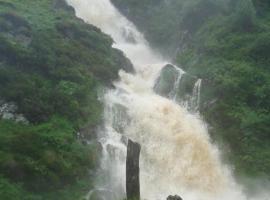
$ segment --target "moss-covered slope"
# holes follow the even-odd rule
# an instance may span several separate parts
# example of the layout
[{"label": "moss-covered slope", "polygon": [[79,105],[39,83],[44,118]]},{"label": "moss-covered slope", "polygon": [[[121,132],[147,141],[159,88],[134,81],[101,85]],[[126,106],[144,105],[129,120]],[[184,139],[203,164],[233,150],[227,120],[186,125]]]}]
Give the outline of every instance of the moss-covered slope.
[{"label": "moss-covered slope", "polygon": [[[96,147],[88,145],[83,145],[77,138],[77,132],[86,126],[90,133],[94,134],[94,127],[100,122],[102,113],[102,106],[97,97],[97,91],[100,86],[110,86],[113,80],[118,79],[118,71],[121,67],[128,71],[132,71],[132,66],[120,51],[112,48],[112,39],[93,26],[86,24],[75,17],[73,9],[66,4],[64,0],[0,0],[0,109],[0,154],[0,199],[15,200],[20,199],[77,199],[91,188],[91,180],[88,175],[90,170],[94,168],[96,160]],[[12,120],[12,114],[4,110],[11,105],[15,105],[15,114],[22,114],[27,121],[21,120],[25,123],[18,123]]]}]

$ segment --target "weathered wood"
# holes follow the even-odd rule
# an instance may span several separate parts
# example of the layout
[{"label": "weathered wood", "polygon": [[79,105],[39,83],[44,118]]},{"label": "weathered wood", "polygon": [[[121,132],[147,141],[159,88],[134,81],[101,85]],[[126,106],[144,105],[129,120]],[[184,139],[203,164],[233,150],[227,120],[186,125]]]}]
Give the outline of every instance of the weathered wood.
[{"label": "weathered wood", "polygon": [[126,169],[126,186],[127,200],[139,200],[140,198],[140,188],[139,169],[139,163],[140,151],[141,149],[140,144],[134,142],[130,140],[128,140],[127,152]]}]

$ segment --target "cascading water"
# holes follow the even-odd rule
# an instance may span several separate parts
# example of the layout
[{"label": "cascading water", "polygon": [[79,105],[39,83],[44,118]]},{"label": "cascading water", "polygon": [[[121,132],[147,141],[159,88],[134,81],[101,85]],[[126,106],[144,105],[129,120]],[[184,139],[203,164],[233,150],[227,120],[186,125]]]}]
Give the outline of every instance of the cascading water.
[{"label": "cascading water", "polygon": [[180,82],[185,72],[179,68],[178,68],[174,66],[175,67],[177,72],[178,72],[178,75],[173,87],[173,88],[169,94],[169,98],[175,101],[176,101],[177,95],[177,90],[178,92]]},{"label": "cascading water", "polygon": [[[143,37],[129,21],[118,12],[108,0],[68,0],[69,4],[75,8],[77,16],[89,23],[98,27],[106,33],[112,36],[115,42],[114,47],[122,50],[134,65],[136,71],[135,75],[120,71],[120,81],[115,83],[115,89],[107,91],[104,98],[105,106],[105,130],[99,133],[100,142],[103,148],[103,155],[101,159],[101,172],[104,178],[96,182],[97,192],[103,193],[102,198],[108,200],[121,200],[125,198],[125,173],[126,141],[127,137],[140,143],[142,147],[140,164],[141,176],[141,193],[142,199],[153,200],[164,200],[169,194],[179,194],[186,200],[202,200],[221,199],[239,200],[246,199],[232,177],[229,169],[221,163],[218,148],[212,144],[207,132],[207,128],[197,114],[191,114],[186,107],[179,105],[175,100],[176,94],[183,72],[179,69],[179,75],[169,100],[154,93],[153,86],[163,66],[168,63],[150,49]],[[195,84],[193,100],[196,107],[199,103],[201,79]],[[91,200],[92,191],[88,196]]]},{"label": "cascading water", "polygon": [[191,101],[192,105],[192,108],[197,111],[198,109],[199,111],[200,104],[201,88],[202,80],[200,79],[198,79],[195,84],[193,90]]}]

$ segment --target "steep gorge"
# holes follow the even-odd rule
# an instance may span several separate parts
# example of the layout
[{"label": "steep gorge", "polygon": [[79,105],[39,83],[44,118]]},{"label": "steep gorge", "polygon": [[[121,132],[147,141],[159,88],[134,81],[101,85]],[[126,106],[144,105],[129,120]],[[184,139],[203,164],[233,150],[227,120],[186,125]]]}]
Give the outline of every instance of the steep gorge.
[{"label": "steep gorge", "polygon": [[[141,161],[141,182],[142,198],[151,200],[158,199],[164,199],[170,194],[176,193],[183,195],[184,199],[242,199],[248,198],[243,194],[241,187],[237,184],[232,176],[230,168],[221,162],[219,150],[212,142],[208,134],[206,126],[197,113],[188,111],[188,104],[180,104],[173,99],[167,99],[154,93],[153,89],[161,70],[168,62],[152,51],[141,34],[136,30],[135,26],[119,13],[108,0],[101,0],[81,1],[69,0],[68,2],[75,8],[77,16],[92,24],[99,27],[105,32],[113,37],[115,47],[123,50],[133,63],[135,68],[135,75],[120,71],[121,80],[114,83],[115,89],[107,91],[104,97],[105,105],[105,128],[99,132],[99,139],[103,148],[100,173],[102,177],[96,184],[96,189],[91,191],[88,196],[91,200],[95,194],[102,198],[115,200],[125,198],[125,168],[126,136],[140,143],[142,147]],[[174,85],[181,79],[180,75],[175,81]],[[196,81],[194,88],[199,86],[200,82]],[[198,94],[199,89],[194,89],[194,93]]]}]

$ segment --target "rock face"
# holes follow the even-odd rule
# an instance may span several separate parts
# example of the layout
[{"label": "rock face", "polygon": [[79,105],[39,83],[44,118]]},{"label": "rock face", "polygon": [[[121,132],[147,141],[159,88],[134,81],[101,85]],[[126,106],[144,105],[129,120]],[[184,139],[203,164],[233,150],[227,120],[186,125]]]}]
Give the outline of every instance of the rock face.
[{"label": "rock face", "polygon": [[175,196],[169,195],[171,196],[167,197],[167,200],[183,200],[180,196],[176,195]]},{"label": "rock face", "polygon": [[123,134],[125,129],[130,122],[130,118],[127,113],[127,108],[120,104],[114,104],[112,108],[113,116],[113,128],[119,133]]},{"label": "rock face", "polygon": [[156,82],[154,87],[154,91],[158,94],[162,96],[168,97],[170,93],[173,89],[175,82],[177,81],[178,73],[176,69],[173,65],[169,64],[165,65],[167,66],[164,66],[157,81]]},{"label": "rock face", "polygon": [[126,186],[127,200],[139,200],[140,198],[140,188],[139,169],[139,162],[140,150],[141,148],[139,144],[129,140],[128,143],[127,151],[126,170]]},{"label": "rock face", "polygon": [[198,80],[197,78],[186,73],[180,69],[170,64],[167,64],[162,70],[158,79],[155,84],[154,89],[155,92],[160,95],[169,98],[174,99],[180,103],[181,102],[185,102],[189,101],[192,97],[195,84]]},{"label": "rock face", "polygon": [[21,114],[18,114],[17,111],[18,108],[17,107],[14,103],[6,103],[0,100],[0,119],[11,120],[15,121],[15,122],[27,124],[29,123],[25,117]]},{"label": "rock face", "polygon": [[125,57],[125,56],[122,51],[121,51],[117,49],[115,49],[115,59],[118,65],[119,64],[123,70],[129,73],[133,73],[134,75],[135,71],[133,65],[129,59]]}]

